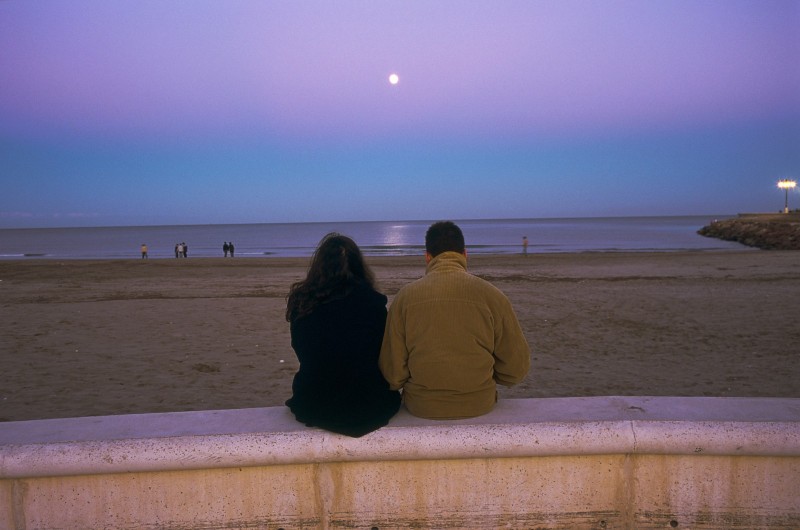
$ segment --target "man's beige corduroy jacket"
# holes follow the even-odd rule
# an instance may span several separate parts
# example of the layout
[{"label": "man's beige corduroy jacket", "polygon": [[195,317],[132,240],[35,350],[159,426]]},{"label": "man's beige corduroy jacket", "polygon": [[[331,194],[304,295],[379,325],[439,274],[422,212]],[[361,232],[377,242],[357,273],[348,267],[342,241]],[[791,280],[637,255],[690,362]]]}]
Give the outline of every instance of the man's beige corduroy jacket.
[{"label": "man's beige corduroy jacket", "polygon": [[497,399],[496,383],[507,386],[519,383],[526,375],[530,366],[530,350],[509,300],[502,292],[488,282],[467,272],[466,256],[456,252],[443,252],[428,263],[425,276],[407,285],[398,292],[390,307],[379,361],[381,370],[393,390],[402,388],[405,406],[413,415],[436,419],[449,419],[479,416],[491,411]]}]

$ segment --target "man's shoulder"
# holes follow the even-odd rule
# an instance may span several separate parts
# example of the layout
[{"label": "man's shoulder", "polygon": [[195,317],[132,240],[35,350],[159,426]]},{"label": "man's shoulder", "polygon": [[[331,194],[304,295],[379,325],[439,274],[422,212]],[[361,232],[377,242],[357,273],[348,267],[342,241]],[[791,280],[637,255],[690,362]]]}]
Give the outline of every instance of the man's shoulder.
[{"label": "man's shoulder", "polygon": [[400,288],[397,293],[395,298],[403,296],[408,296],[408,294],[421,289],[425,289],[425,284],[430,280],[427,275],[411,281]]},{"label": "man's shoulder", "polygon": [[467,280],[468,284],[467,288],[477,295],[481,299],[489,303],[500,303],[501,305],[510,304],[509,300],[505,293],[498,287],[488,280],[487,280],[476,274],[468,273],[469,279]]},{"label": "man's shoulder", "polygon": [[432,289],[437,290],[446,286],[458,286],[459,289],[465,289],[472,292],[484,294],[488,296],[497,296],[506,298],[504,293],[497,287],[489,281],[466,270],[452,270],[448,271],[438,271],[434,273],[430,273],[407,284],[398,291],[396,297],[403,296],[411,296],[417,293],[428,293]]}]

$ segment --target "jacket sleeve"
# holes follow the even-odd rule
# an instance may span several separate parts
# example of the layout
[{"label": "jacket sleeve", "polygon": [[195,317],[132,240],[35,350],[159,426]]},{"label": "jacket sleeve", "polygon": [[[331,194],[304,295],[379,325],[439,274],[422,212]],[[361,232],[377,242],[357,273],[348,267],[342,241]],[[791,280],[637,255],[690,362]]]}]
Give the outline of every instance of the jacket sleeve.
[{"label": "jacket sleeve", "polygon": [[495,353],[494,380],[504,386],[511,386],[523,381],[530,368],[530,349],[517,318],[510,304],[507,300],[501,314],[496,331]]},{"label": "jacket sleeve", "polygon": [[388,312],[382,345],[379,358],[379,367],[384,377],[392,390],[400,390],[409,378],[408,361],[408,353],[405,341],[405,327],[396,298]]}]

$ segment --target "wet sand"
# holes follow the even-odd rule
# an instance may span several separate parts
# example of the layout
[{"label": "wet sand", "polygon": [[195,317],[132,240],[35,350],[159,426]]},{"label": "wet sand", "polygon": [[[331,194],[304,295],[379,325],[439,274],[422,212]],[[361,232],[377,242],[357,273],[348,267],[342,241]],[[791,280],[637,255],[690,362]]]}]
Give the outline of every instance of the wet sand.
[{"label": "wet sand", "polygon": [[[290,284],[304,275],[308,259],[283,258],[183,259],[96,261],[16,260],[0,262],[0,421],[136,413],[279,406],[290,396],[291,380],[297,366],[284,317],[285,296]],[[532,349],[532,368],[524,383],[501,391],[501,398],[612,395],[800,397],[800,325],[800,252],[744,250],[715,252],[537,254],[525,256],[470,256],[470,271],[493,282],[510,297]],[[422,256],[369,258],[381,288],[391,299],[400,287],[425,273]]]}]

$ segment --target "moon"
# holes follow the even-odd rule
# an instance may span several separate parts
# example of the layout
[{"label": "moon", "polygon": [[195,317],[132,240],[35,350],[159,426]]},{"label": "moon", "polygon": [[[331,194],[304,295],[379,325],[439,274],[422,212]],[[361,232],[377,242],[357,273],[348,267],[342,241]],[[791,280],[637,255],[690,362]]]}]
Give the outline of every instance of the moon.
[{"label": "moon", "polygon": [[398,84],[399,80],[399,76],[395,73],[391,73],[393,74],[390,74],[388,79],[389,79],[390,84],[394,85]]}]

